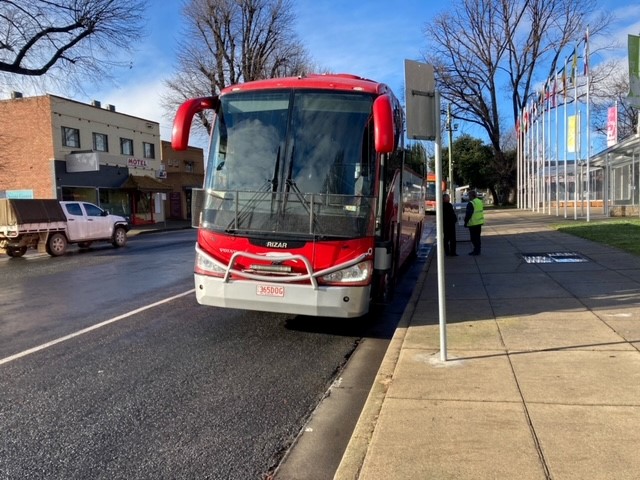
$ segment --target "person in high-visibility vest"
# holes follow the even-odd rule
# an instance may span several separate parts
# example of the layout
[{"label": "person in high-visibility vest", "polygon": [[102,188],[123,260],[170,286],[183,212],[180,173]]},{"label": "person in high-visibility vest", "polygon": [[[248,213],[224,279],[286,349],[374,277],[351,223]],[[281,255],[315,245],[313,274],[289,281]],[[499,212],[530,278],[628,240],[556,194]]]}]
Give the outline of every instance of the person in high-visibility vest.
[{"label": "person in high-visibility vest", "polygon": [[477,194],[475,190],[469,190],[468,195],[469,201],[466,208],[464,226],[469,229],[470,239],[474,249],[468,254],[476,256],[481,254],[481,230],[484,220],[483,203],[481,199],[477,198]]}]

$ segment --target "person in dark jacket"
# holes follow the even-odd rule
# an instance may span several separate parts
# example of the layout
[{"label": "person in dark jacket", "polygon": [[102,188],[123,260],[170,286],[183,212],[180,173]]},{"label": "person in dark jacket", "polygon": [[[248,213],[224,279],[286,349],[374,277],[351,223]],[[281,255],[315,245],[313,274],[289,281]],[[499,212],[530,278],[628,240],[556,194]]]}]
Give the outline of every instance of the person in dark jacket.
[{"label": "person in dark jacket", "polygon": [[454,207],[450,202],[450,196],[447,194],[443,194],[442,200],[443,200],[442,206],[443,224],[443,231],[444,253],[448,256],[457,256],[456,249],[456,230],[457,216],[455,212]]},{"label": "person in dark jacket", "polygon": [[481,228],[484,223],[484,214],[483,203],[481,199],[477,198],[477,194],[475,190],[469,190],[468,195],[469,201],[467,205],[464,223],[464,226],[469,229],[470,239],[474,249],[468,254],[471,255],[476,256],[481,254]]}]

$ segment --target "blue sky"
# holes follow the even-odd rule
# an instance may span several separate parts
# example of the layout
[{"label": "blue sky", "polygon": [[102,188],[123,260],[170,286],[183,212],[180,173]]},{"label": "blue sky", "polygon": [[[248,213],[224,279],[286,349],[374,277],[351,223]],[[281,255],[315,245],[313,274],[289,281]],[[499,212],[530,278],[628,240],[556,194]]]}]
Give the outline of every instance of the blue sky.
[{"label": "blue sky", "polygon": [[[352,73],[387,83],[400,96],[403,83],[405,58],[419,60],[423,42],[422,29],[426,21],[435,11],[434,7],[424,5],[432,2],[409,0],[396,0],[392,10],[388,1],[375,0],[359,1],[323,2],[316,0],[295,0],[293,4],[296,17],[295,30],[317,65],[335,72]],[[172,75],[178,38],[181,32],[181,2],[155,2],[148,23],[148,34],[139,47],[131,69],[123,71],[117,78],[118,85],[101,85],[94,89],[88,89],[86,98],[76,98],[82,101],[98,100],[115,105],[118,111],[160,122],[162,139],[169,139],[171,126],[157,102],[163,91],[163,80]]]},{"label": "blue sky", "polygon": [[[295,29],[316,64],[335,72],[352,73],[387,83],[403,99],[404,77],[404,59],[420,60],[425,47],[423,28],[430,18],[442,9],[450,8],[448,3],[425,0],[397,0],[393,2],[378,0],[356,1],[294,0],[292,4],[297,18]],[[171,120],[165,118],[159,100],[164,88],[163,81],[173,74],[177,40],[181,32],[181,1],[151,2],[147,36],[140,43],[131,68],[117,72],[117,85],[106,84],[87,89],[87,96],[76,100],[89,102],[94,99],[113,105],[121,112],[160,122],[162,139],[170,139]],[[614,32],[626,46],[626,37],[628,33],[640,34],[640,4],[629,0],[600,0],[601,7],[613,12],[619,19]]]}]

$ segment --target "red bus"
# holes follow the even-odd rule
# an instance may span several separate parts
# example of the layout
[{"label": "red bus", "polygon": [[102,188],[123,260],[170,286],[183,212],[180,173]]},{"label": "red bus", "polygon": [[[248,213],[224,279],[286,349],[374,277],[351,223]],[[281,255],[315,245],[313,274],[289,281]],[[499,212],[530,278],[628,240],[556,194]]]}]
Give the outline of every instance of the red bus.
[{"label": "red bus", "polygon": [[403,207],[403,179],[402,156],[404,119],[400,103],[386,85],[351,75],[339,74],[263,80],[227,87],[216,96],[189,100],[180,106],[173,125],[172,145],[175,150],[186,150],[193,116],[210,109],[216,116],[210,138],[203,189],[194,191],[192,206],[194,224],[198,229],[194,275],[197,301],[204,305],[317,316],[358,317],[368,312],[371,301],[387,301],[400,266],[418,249],[423,217]]},{"label": "red bus", "polygon": [[[426,212],[435,213],[436,209],[436,178],[435,173],[428,173],[426,180],[426,193],[425,208]],[[445,192],[447,188],[446,182],[444,179],[442,182],[442,192]]]}]

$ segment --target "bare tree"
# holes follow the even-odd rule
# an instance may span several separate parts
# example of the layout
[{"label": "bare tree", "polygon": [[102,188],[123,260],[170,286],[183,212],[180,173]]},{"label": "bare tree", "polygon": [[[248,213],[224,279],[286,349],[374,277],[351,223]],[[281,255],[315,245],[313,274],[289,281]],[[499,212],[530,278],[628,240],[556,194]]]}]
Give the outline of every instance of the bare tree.
[{"label": "bare tree", "polygon": [[0,0],[0,72],[6,78],[48,76],[50,80],[56,80],[64,84],[68,84],[88,79],[95,80],[108,77],[113,67],[128,65],[129,61],[121,60],[139,37],[144,25],[144,13],[147,5],[146,0],[39,0],[22,1]]},{"label": "bare tree", "polygon": [[[496,186],[502,195],[492,191],[495,197],[513,193],[515,180],[515,162],[503,152],[504,128],[513,128],[520,110],[525,105],[537,82],[543,82],[558,70],[561,52],[583,38],[587,27],[586,19],[596,8],[596,0],[454,0],[450,13],[444,13],[435,17],[424,29],[429,53],[424,59],[434,65],[439,89],[443,98],[452,104],[452,117],[476,124],[485,129],[494,152],[493,167],[499,180]],[[589,25],[592,35],[597,35],[610,23],[610,16],[604,15],[591,21]],[[505,102],[514,116],[505,119],[501,114]]]},{"label": "bare tree", "polygon": [[[178,105],[187,98],[214,95],[228,85],[255,80],[306,73],[309,63],[307,54],[292,29],[295,18],[290,0],[189,0],[183,11],[189,25],[179,44],[177,73],[165,83],[170,91],[163,101],[168,115],[172,117]],[[205,115],[200,115],[199,122],[209,131],[210,123]]]},{"label": "bare tree", "polygon": [[627,98],[629,90],[629,74],[625,66],[626,60],[616,59],[604,63],[593,73],[599,77],[592,91],[592,103],[593,125],[596,132],[607,135],[607,123],[608,109],[616,104],[618,108],[618,138],[622,140],[637,132],[639,109],[635,106],[631,105]]}]

